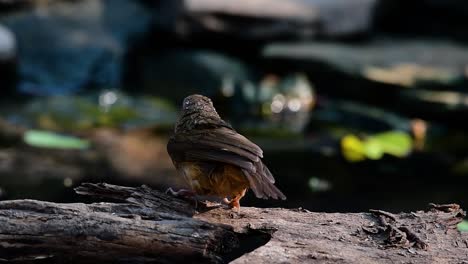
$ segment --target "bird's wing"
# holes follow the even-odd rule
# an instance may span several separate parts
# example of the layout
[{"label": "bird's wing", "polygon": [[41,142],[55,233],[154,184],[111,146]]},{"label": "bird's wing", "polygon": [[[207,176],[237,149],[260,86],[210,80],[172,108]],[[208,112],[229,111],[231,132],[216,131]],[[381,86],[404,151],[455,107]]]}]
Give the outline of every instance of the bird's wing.
[{"label": "bird's wing", "polygon": [[191,130],[190,133],[177,133],[169,140],[168,147],[168,151],[173,159],[188,161],[211,161],[227,163],[240,167],[249,181],[251,187],[257,197],[262,198],[269,198],[268,197],[285,199],[285,197],[273,184],[275,180],[268,168],[262,163],[263,151],[255,144],[235,131],[225,127],[220,127],[216,128]]},{"label": "bird's wing", "polygon": [[234,165],[252,172],[256,171],[254,163],[258,162],[263,155],[262,150],[256,145],[238,133],[231,129],[222,127],[217,128],[192,130],[190,133],[177,133],[170,138],[168,145],[168,151],[175,159],[179,159],[187,161],[215,161],[222,162]]}]

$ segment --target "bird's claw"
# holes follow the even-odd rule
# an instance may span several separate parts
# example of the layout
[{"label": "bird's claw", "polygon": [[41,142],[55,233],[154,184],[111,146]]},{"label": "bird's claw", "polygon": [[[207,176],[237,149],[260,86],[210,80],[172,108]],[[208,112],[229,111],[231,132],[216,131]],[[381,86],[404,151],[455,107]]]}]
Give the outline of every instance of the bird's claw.
[{"label": "bird's claw", "polygon": [[238,213],[240,213],[240,205],[238,200],[234,199],[229,200],[228,198],[224,198],[222,201],[222,203],[227,205],[231,208]]}]

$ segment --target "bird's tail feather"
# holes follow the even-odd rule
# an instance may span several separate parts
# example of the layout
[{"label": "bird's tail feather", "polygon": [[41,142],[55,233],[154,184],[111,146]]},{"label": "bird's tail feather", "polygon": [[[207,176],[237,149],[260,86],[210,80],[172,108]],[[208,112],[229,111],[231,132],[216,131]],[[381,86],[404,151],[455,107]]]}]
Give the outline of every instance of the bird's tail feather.
[{"label": "bird's tail feather", "polygon": [[249,182],[250,186],[257,198],[267,199],[269,198],[286,200],[286,196],[274,185],[274,180],[271,174],[265,175],[266,170],[269,173],[268,169],[264,170],[263,169],[267,167],[262,164],[262,169],[254,172],[250,172],[244,169],[243,171]]}]

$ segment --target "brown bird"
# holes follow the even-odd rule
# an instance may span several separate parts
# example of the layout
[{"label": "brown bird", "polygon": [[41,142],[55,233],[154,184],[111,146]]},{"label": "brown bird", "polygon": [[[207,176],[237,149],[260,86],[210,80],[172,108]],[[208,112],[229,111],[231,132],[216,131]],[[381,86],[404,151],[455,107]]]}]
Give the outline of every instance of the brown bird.
[{"label": "brown bird", "polygon": [[[245,194],[249,186],[258,198],[286,199],[285,195],[274,185],[275,180],[268,168],[262,163],[263,151],[257,145],[235,131],[229,124],[222,120],[216,111],[211,100],[203,95],[190,95],[184,99],[181,114],[176,124],[173,136],[169,139],[167,150],[178,172],[182,174],[191,187],[193,194],[217,196],[221,198],[232,207],[240,210],[240,200]],[[187,193],[187,189],[176,192],[170,191],[174,194]]]}]

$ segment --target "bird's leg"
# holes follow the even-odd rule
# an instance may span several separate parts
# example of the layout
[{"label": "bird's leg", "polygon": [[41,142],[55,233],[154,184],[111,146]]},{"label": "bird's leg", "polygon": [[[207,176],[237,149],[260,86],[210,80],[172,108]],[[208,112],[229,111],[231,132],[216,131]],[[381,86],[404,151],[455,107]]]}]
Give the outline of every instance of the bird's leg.
[{"label": "bird's leg", "polygon": [[230,202],[229,206],[230,205],[232,209],[233,209],[238,213],[240,213],[240,205],[239,200],[235,199],[234,199]]},{"label": "bird's leg", "polygon": [[229,201],[229,206],[237,211],[237,213],[240,213],[240,200],[245,194],[247,189],[244,189],[241,193],[237,195]]}]

